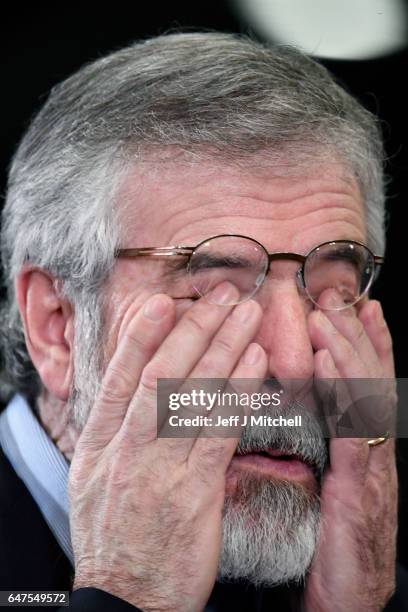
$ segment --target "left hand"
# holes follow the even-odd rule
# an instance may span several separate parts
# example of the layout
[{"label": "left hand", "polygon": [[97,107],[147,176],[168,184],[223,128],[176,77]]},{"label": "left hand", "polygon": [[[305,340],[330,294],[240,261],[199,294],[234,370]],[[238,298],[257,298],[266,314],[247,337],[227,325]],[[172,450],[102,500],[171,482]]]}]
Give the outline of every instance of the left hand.
[{"label": "left hand", "polygon": [[[380,445],[369,448],[366,438],[331,438],[330,443],[330,465],[322,478],[321,499],[321,533],[314,559],[307,578],[303,601],[304,610],[308,612],[374,612],[383,610],[395,588],[396,539],[397,525],[397,479],[394,440],[390,439]],[[312,311],[309,317],[309,332],[315,352],[315,377],[320,378],[395,378],[391,337],[379,303],[373,300],[366,300],[357,312],[354,307],[340,311]],[[334,300],[339,298],[332,292],[323,299]]]}]

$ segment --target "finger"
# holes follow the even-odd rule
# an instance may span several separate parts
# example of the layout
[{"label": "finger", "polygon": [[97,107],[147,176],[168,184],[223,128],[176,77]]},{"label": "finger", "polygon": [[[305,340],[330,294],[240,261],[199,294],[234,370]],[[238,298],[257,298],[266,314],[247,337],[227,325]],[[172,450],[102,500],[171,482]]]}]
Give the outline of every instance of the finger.
[{"label": "finger", "polygon": [[[210,304],[203,298],[195,302],[192,306],[188,308],[172,331],[161,345],[154,358],[144,370],[140,383],[142,389],[145,389],[147,396],[156,391],[156,382],[158,378],[180,379],[184,378],[189,374],[208,346],[212,338],[228,315],[234,306],[226,305],[239,297],[238,291],[230,282],[224,282],[213,290],[212,298],[218,304]],[[224,300],[225,305],[221,305]]]},{"label": "finger", "polygon": [[356,349],[346,337],[342,334],[322,311],[315,310],[310,313],[308,321],[309,331],[312,344],[315,350],[327,349],[330,353],[334,361],[336,367],[342,378],[366,378],[370,376],[369,366],[361,360],[360,356]]},{"label": "finger", "polygon": [[[227,421],[226,425],[217,430],[213,427],[203,427],[192,448],[188,459],[189,465],[199,473],[204,481],[210,483],[215,474],[224,476],[241,437],[242,427],[235,427],[234,422],[230,425]],[[232,390],[239,393],[246,392],[251,398],[251,394],[258,392],[262,385],[268,369],[268,361],[264,350],[258,343],[251,343],[238,363],[232,374],[231,379]],[[223,406],[216,406],[211,413],[214,421],[220,417],[228,420],[230,411]],[[234,411],[233,417],[239,411]]]},{"label": "finger", "polygon": [[375,300],[371,300],[364,304],[359,313],[359,318],[382,364],[386,378],[394,378],[395,373],[394,370],[393,345],[391,335],[383,315],[381,304]]},{"label": "finger", "polygon": [[157,410],[152,410],[151,406],[157,404],[157,380],[162,379],[178,379],[183,380],[188,376],[211,342],[214,335],[227,317],[233,307],[228,305],[239,297],[238,290],[230,283],[224,282],[213,290],[212,298],[217,304],[209,303],[204,299],[198,300],[187,310],[162,343],[152,359],[143,370],[135,398],[124,422],[124,426],[131,432],[137,431],[139,435],[151,436],[155,429],[157,434]]},{"label": "finger", "polygon": [[314,356],[315,366],[315,377],[319,379],[333,379],[340,378],[340,375],[334,363],[329,350],[325,349],[321,349],[316,352]]},{"label": "finger", "polygon": [[348,433],[350,434],[350,430],[344,427],[345,423],[342,417],[351,403],[350,396],[346,385],[335,365],[330,353],[327,349],[321,349],[315,353],[314,357],[315,367],[315,386],[323,404],[322,411],[317,415],[318,419],[322,421],[323,429],[327,430],[328,437],[332,438],[342,436]]},{"label": "finger", "polygon": [[255,392],[259,387],[259,384],[263,384],[263,382],[267,372],[268,366],[267,356],[264,349],[260,344],[254,342],[249,345],[239,361],[231,377],[233,379],[248,379],[249,383]]},{"label": "finger", "polygon": [[228,378],[254,335],[259,325],[262,314],[262,310],[259,304],[252,299],[235,307],[225,321],[213,338],[206,352],[196,365],[189,375],[190,378]]},{"label": "finger", "polygon": [[341,491],[345,498],[350,495],[349,499],[355,497],[356,501],[361,499],[361,491],[366,489],[369,478],[372,486],[383,487],[378,498],[384,501],[387,486],[396,486],[395,471],[395,444],[392,438],[377,446],[371,448],[367,443],[367,438],[335,438],[330,441],[330,477],[337,491]]},{"label": "finger", "polygon": [[[348,438],[338,437],[338,416],[334,416],[334,422],[329,424],[332,435],[329,444],[330,468],[325,478],[330,482],[334,483],[336,488],[341,491],[345,496],[349,493],[354,494],[356,493],[364,480],[368,464],[368,447],[365,439],[355,438]],[[315,353],[315,369],[317,377],[323,379],[341,380],[340,374],[328,349],[321,349]],[[340,489],[340,482],[346,489]]]},{"label": "finger", "polygon": [[242,432],[243,417],[250,414],[253,396],[262,388],[268,368],[267,356],[263,348],[258,343],[251,343],[245,351],[224,387],[222,396],[226,401],[215,405],[211,412],[213,423],[223,419],[224,425],[220,427],[203,427],[200,433],[201,436],[226,437],[240,437]]},{"label": "finger", "polygon": [[[367,476],[370,458],[370,449],[365,438],[338,437],[338,419],[337,423],[332,425],[331,430],[334,434],[330,439],[329,448],[330,460],[329,481],[333,482],[338,490],[342,490],[345,496],[359,494]],[[343,381],[328,350],[324,349],[319,351],[315,354],[316,374],[317,378],[338,380],[342,383]],[[344,385],[340,384],[340,389],[344,388]]]},{"label": "finger", "polygon": [[354,498],[357,500],[361,499],[361,491],[365,484],[367,476],[370,448],[365,438],[331,438],[329,445],[330,467],[328,475],[333,487],[333,494],[340,495],[346,499],[352,500]]},{"label": "finger", "polygon": [[375,437],[382,435],[387,431],[394,432],[394,426],[396,405],[395,386],[392,379],[384,379],[382,370],[378,361],[376,368],[371,362],[368,356],[364,361],[355,348],[338,330],[321,311],[314,311],[309,318],[310,330],[312,342],[317,351],[328,350],[333,358],[336,369],[341,378],[338,382],[337,396],[339,400],[338,413],[343,413],[343,419],[339,423],[338,435],[346,436]]},{"label": "finger", "polygon": [[381,496],[384,496],[385,488],[386,486],[396,490],[398,481],[396,475],[395,439],[389,437],[384,443],[370,447],[368,466],[368,472],[372,480],[373,481],[382,482],[384,487],[381,492]]},{"label": "finger", "polygon": [[[348,340],[361,359],[373,369],[375,369],[378,361],[378,356],[361,320],[357,316],[355,309],[352,307],[339,310],[325,310],[324,314],[344,338]],[[345,305],[339,293],[335,289],[330,289],[323,292],[319,300],[319,305],[323,308],[338,308]]]},{"label": "finger", "polygon": [[155,295],[150,298],[143,307],[138,310],[125,328],[121,330],[119,343],[113,356],[109,363],[104,376],[99,394],[83,432],[81,438],[91,443],[95,447],[104,448],[115,435],[121,426],[138,385],[139,379],[144,368],[173,326],[175,317],[175,312],[173,300],[165,295]]},{"label": "finger", "polygon": [[[255,333],[260,322],[262,311],[258,303],[251,300],[237,306],[225,320],[220,328],[211,341],[207,350],[192,371],[188,374],[188,378],[179,389],[179,394],[186,394],[188,399],[192,394],[192,390],[197,387],[196,379],[201,380],[200,389],[207,394],[215,395],[223,390],[224,385]],[[194,444],[196,437],[201,434],[201,430],[204,423],[195,419],[196,426],[190,426],[186,429],[181,430],[184,434],[184,443],[178,445],[178,451],[188,454]],[[206,406],[193,406],[189,404],[177,410],[177,423],[188,422],[180,419],[190,419],[196,416],[210,417]],[[166,418],[160,430],[160,437],[165,437],[171,434],[172,426]],[[256,346],[249,350],[259,352],[260,347]],[[217,428],[212,433],[217,434]],[[251,366],[247,365],[248,371]],[[247,355],[247,360],[251,357]]]},{"label": "finger", "polygon": [[194,300],[186,298],[187,299],[179,299],[175,300],[176,316],[176,321],[179,321],[184,314],[196,303],[196,300]]},{"label": "finger", "polygon": [[391,436],[395,435],[397,407],[398,399],[396,385],[392,338],[388,327],[385,320],[380,302],[373,300],[368,300],[362,307],[359,313],[359,317],[374,348],[382,365],[384,376],[383,395],[388,398],[389,422],[382,429],[378,435],[383,435],[387,429]]}]

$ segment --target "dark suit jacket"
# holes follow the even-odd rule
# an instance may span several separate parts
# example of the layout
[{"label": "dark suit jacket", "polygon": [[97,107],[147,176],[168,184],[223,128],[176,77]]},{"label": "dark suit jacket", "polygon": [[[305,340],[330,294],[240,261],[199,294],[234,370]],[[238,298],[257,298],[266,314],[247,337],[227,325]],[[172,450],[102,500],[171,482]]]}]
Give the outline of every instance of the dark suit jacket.
[{"label": "dark suit jacket", "polygon": [[[0,590],[71,591],[74,577],[73,568],[63,552],[42,516],[36,504],[22,481],[17,475],[0,447]],[[209,606],[210,610],[230,612],[285,612],[299,608],[289,603],[297,593],[286,587],[274,589],[255,590],[252,586],[231,584],[222,585],[217,584],[210,599]],[[136,612],[137,608],[122,600],[102,590],[90,588],[74,591],[71,595],[69,609],[84,612]],[[386,608],[386,612],[400,612],[408,610],[408,572],[398,567],[398,590]],[[47,607],[47,610],[58,610],[64,612],[67,608]],[[12,609],[28,610],[26,607],[19,606]]]}]

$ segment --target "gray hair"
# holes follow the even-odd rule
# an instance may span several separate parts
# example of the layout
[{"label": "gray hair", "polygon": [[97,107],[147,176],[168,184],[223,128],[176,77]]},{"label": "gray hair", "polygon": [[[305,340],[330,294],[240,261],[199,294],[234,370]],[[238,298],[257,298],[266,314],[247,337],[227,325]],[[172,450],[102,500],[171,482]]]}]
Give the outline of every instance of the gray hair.
[{"label": "gray hair", "polygon": [[181,33],[161,36],[131,45],[87,65],[52,90],[47,101],[32,122],[17,150],[11,164],[6,201],[2,216],[1,251],[6,291],[0,325],[4,380],[8,380],[9,389],[18,390],[29,397],[38,395],[42,387],[27,352],[14,289],[14,280],[25,262],[48,271],[61,281],[61,291],[74,305],[76,316],[75,336],[83,351],[83,339],[92,347],[97,343],[101,332],[103,286],[114,264],[114,254],[122,236],[121,222],[115,210],[115,196],[130,165],[152,146],[159,151],[175,146],[197,158],[208,153],[230,162],[262,153],[275,160],[314,160],[322,150],[339,159],[358,181],[365,203],[369,247],[381,255],[384,250],[384,214],[383,155],[380,131],[376,119],[336,83],[325,68],[295,49],[286,47],[269,47],[243,36],[218,33]]}]

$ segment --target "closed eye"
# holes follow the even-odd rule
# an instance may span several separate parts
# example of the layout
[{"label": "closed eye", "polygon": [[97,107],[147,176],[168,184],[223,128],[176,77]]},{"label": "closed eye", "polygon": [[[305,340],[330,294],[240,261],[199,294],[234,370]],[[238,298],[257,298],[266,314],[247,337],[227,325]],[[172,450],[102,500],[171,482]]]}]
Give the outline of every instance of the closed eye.
[{"label": "closed eye", "polygon": [[217,268],[246,268],[251,267],[251,262],[244,258],[232,255],[224,256],[218,256],[206,254],[198,254],[194,256],[194,264],[191,271],[196,272],[202,270]]}]

